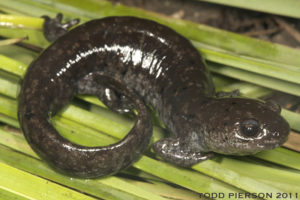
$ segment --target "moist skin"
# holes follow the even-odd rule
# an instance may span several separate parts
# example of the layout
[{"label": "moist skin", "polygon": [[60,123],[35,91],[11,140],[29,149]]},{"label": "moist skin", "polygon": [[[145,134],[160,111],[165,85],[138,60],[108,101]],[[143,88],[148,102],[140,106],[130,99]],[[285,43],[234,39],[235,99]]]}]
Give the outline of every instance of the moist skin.
[{"label": "moist skin", "polygon": [[[210,75],[205,66],[199,53],[188,40],[169,28],[152,21],[133,17],[108,17],[108,18],[93,20],[79,26],[55,40],[29,67],[23,82],[19,100],[18,116],[22,129],[27,140],[33,149],[53,166],[73,176],[86,177],[99,177],[113,174],[129,166],[141,156],[149,143],[152,133],[152,124],[145,105],[149,103],[157,112],[161,120],[172,134],[172,137],[159,140],[153,146],[154,151],[167,161],[180,166],[187,167],[211,157],[213,152],[225,154],[242,155],[252,154],[262,150],[275,148],[286,141],[289,130],[289,125],[280,115],[280,107],[272,103],[264,103],[260,101],[235,97],[216,98],[213,82]],[[118,143],[103,147],[86,147],[72,143],[61,136],[50,123],[50,119],[77,94],[90,94],[95,95],[113,110],[121,113],[132,112],[132,107],[138,111],[135,125],[125,138]]]}]

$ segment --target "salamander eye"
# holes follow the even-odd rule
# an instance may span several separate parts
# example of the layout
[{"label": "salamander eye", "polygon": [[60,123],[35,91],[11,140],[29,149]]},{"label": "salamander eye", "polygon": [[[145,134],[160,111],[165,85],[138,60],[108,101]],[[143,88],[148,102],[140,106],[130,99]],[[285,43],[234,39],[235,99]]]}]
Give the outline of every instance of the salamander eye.
[{"label": "salamander eye", "polygon": [[241,131],[244,136],[249,137],[253,137],[257,136],[259,128],[259,125],[257,121],[253,119],[247,119],[249,120],[245,120],[242,124],[241,127]]}]

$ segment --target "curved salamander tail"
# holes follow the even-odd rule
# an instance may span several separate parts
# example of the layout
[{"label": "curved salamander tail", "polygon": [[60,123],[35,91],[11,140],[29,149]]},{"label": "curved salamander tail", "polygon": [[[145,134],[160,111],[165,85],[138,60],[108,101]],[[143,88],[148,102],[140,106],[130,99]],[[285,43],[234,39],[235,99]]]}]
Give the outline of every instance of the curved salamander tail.
[{"label": "curved salamander tail", "polygon": [[87,147],[75,144],[62,137],[50,123],[48,114],[44,114],[46,111],[42,109],[47,107],[49,113],[50,111],[47,105],[43,106],[40,100],[36,106],[28,103],[30,97],[24,97],[22,92],[20,96],[19,113],[19,118],[22,129],[26,138],[34,150],[42,157],[47,160],[50,164],[67,173],[68,174],[80,177],[89,178],[105,176],[113,174],[129,166],[140,157],[147,147],[150,141],[152,134],[152,126],[151,119],[144,104],[135,93],[123,84],[112,78],[99,73],[97,78],[100,84],[109,84],[109,87],[126,96],[133,104],[138,113],[134,127],[130,131],[127,136],[117,143],[108,146],[100,147]]}]

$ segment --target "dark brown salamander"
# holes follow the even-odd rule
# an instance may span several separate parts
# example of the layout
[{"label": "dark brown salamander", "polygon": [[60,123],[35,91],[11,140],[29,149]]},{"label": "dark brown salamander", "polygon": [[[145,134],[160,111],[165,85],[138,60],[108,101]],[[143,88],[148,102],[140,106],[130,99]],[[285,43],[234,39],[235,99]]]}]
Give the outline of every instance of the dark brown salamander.
[{"label": "dark brown salamander", "polygon": [[[85,177],[95,177],[104,176],[115,173],[129,166],[140,157],[148,145],[152,132],[151,120],[144,104],[150,104],[158,113],[161,119],[169,130],[173,133],[173,137],[160,140],[153,145],[154,151],[167,161],[180,166],[189,166],[211,157],[211,151],[223,154],[243,155],[252,154],[262,150],[271,149],[277,147],[286,141],[289,131],[289,125],[280,115],[280,107],[272,103],[264,103],[257,100],[234,97],[228,98],[217,98],[215,94],[214,85],[198,51],[193,47],[189,41],[171,29],[152,21],[130,17],[109,17],[90,21],[77,27],[56,40],[30,65],[26,74],[19,99],[19,120],[26,138],[31,146],[39,155],[58,168],[76,176]],[[130,112],[133,107],[138,111],[135,125],[128,135],[118,143],[104,147],[85,147],[71,143],[59,135],[49,121],[54,114],[69,102],[77,94],[91,94],[96,95],[113,110],[120,112]]]}]

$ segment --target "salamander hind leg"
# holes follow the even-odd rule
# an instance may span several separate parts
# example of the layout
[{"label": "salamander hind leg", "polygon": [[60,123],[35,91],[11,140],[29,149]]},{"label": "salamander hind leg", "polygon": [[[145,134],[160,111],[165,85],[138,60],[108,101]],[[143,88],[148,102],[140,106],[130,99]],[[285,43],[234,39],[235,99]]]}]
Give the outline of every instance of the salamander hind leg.
[{"label": "salamander hind leg", "polygon": [[98,83],[95,73],[91,73],[81,78],[77,83],[77,93],[80,94],[84,94],[95,95],[110,109],[114,111],[122,114],[124,113],[128,113],[133,114],[132,112],[134,105],[129,101],[130,100],[123,95],[122,95],[118,92],[116,90],[112,89],[108,86],[101,84]]},{"label": "salamander hind leg", "polygon": [[66,33],[70,28],[79,23],[80,20],[78,19],[74,19],[69,21],[65,23],[62,23],[62,21],[63,15],[60,13],[59,12],[55,18],[53,18],[53,19],[48,16],[42,16],[43,19],[44,17],[43,32],[43,33],[46,39],[51,42],[55,40]]},{"label": "salamander hind leg", "polygon": [[132,114],[133,106],[130,102],[124,95],[120,95],[119,93],[112,89],[107,87],[102,87],[99,91],[98,89],[98,93],[96,94],[101,101],[110,109],[114,111],[122,114],[124,113],[128,113]]},{"label": "salamander hind leg", "polygon": [[187,150],[186,145],[181,143],[179,138],[165,138],[167,139],[162,139],[153,144],[153,147],[154,151],[166,161],[182,167],[190,167],[195,164],[213,157],[213,153],[194,152],[190,150]]}]

